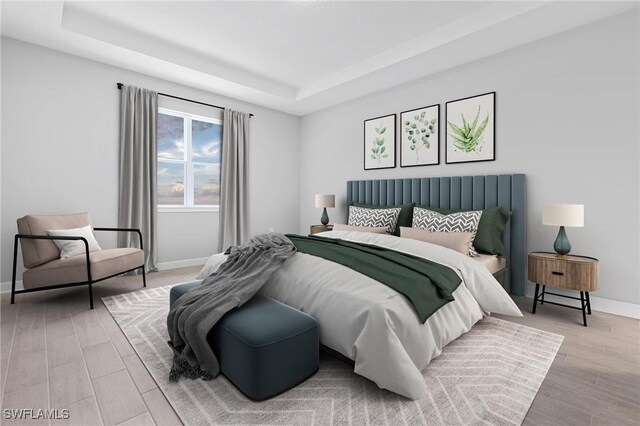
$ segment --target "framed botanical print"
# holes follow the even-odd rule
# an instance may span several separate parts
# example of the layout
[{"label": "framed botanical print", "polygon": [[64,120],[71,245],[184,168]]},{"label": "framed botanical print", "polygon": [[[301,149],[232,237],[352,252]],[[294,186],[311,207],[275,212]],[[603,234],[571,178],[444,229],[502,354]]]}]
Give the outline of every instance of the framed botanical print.
[{"label": "framed botanical print", "polygon": [[487,161],[495,161],[495,91],[484,94],[452,101],[446,103],[446,164],[453,163]]},{"label": "framed botanical print", "polygon": [[426,107],[420,108],[403,112],[400,115],[401,130],[400,147],[400,163],[401,167],[407,167],[427,165],[439,165],[439,104]]},{"label": "framed botanical print", "polygon": [[396,131],[395,127],[396,119],[396,114],[389,115],[370,119],[364,121],[364,170],[391,168],[395,168],[395,157]]}]

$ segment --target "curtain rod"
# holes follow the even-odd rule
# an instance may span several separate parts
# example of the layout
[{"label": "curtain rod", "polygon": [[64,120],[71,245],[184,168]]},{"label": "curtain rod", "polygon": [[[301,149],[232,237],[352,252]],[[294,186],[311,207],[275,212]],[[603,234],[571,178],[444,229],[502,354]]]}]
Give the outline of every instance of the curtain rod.
[{"label": "curtain rod", "polygon": [[[206,103],[181,97],[176,96],[159,92],[158,91],[158,95],[171,98],[202,105],[215,108],[224,110],[225,108],[226,107]],[[117,88],[120,90],[124,84],[122,83],[117,83]],[[254,114],[250,113],[250,117],[254,117]]]}]

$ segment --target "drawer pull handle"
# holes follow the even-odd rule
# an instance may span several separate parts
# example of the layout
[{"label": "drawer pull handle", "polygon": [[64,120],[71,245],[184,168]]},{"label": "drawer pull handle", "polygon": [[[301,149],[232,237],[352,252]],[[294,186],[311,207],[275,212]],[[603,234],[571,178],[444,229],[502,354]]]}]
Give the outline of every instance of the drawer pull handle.
[{"label": "drawer pull handle", "polygon": [[562,276],[565,274],[562,272],[552,271],[553,276],[554,275]]}]

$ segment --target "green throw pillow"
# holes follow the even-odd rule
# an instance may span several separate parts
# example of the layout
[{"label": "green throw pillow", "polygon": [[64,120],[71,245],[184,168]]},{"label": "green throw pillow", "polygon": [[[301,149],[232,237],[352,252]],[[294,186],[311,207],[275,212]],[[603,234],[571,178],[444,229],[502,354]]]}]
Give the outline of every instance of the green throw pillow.
[{"label": "green throw pillow", "polygon": [[[512,213],[512,212],[502,207],[498,206],[493,208],[483,210],[478,226],[478,230],[474,239],[473,244],[476,250],[486,253],[505,257],[505,248],[502,239],[502,233]],[[463,210],[435,208],[427,206],[417,206],[432,210],[442,214],[449,214],[463,211]]]},{"label": "green throw pillow", "polygon": [[364,208],[377,209],[401,208],[398,218],[397,224],[393,234],[399,237],[400,233],[400,227],[411,227],[412,223],[413,211],[414,206],[415,208],[415,203],[404,204],[400,205],[375,206],[361,203],[351,202],[349,206]]}]

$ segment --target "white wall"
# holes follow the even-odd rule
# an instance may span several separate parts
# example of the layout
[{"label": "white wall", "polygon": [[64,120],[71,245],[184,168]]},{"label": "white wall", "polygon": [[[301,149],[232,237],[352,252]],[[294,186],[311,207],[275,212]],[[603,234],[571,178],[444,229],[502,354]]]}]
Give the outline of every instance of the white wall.
[{"label": "white wall", "polygon": [[[595,296],[640,304],[639,177],[639,27],[637,14],[609,19],[414,83],[389,90],[300,118],[6,38],[2,38],[1,252],[0,280],[9,281],[15,219],[27,213],[56,213],[89,210],[96,225],[116,224],[118,97],[115,82],[123,82],[252,112],[251,191],[251,232],[308,230],[309,224],[318,223],[321,212],[313,207],[314,193],[336,193],[339,208],[328,210],[332,221],[344,221],[345,180],[358,179],[464,175],[522,172],[528,174],[528,250],[550,250],[558,229],[541,225],[541,210],[545,202],[573,202],[586,204],[586,227],[567,229],[575,252],[601,258],[601,289]],[[497,91],[497,160],[493,162],[362,171],[362,120],[439,102],[443,109],[445,101],[493,90]],[[215,250],[217,238],[216,213],[161,213],[159,220],[160,262],[205,257]]]},{"label": "white wall", "polygon": [[[26,214],[53,214],[89,210],[95,225],[117,226],[118,182],[118,130],[119,96],[116,83],[121,82],[253,113],[251,126],[250,169],[251,233],[267,232],[271,227],[284,232],[295,232],[299,227],[299,118],[294,116],[102,64],[7,38],[2,38],[2,78],[1,235],[2,253],[0,279],[3,283],[11,279],[13,236],[16,232],[16,219]],[[217,250],[218,213],[160,213],[158,221],[159,262],[166,262],[205,257]],[[183,109],[195,108],[192,104],[160,98],[161,106]],[[194,113],[221,114],[218,110],[202,107]],[[113,244],[115,240],[107,238],[105,244]]]},{"label": "white wall", "polygon": [[[301,125],[301,231],[305,232],[310,224],[318,223],[321,212],[313,206],[314,193],[336,193],[338,207],[328,211],[332,221],[345,221],[346,180],[358,179],[467,175],[526,172],[528,188],[528,250],[551,250],[558,229],[540,224],[542,207],[546,202],[585,203],[585,227],[567,229],[574,253],[598,257],[601,262],[601,290],[593,296],[640,304],[639,251],[639,91],[639,26],[637,12],[587,26],[418,82],[382,92],[333,108],[303,117]],[[496,161],[368,171],[363,171],[363,120],[370,118],[433,104],[440,103],[442,121],[446,101],[482,93],[497,91]],[[441,131],[441,162],[444,163],[444,132]]]}]

